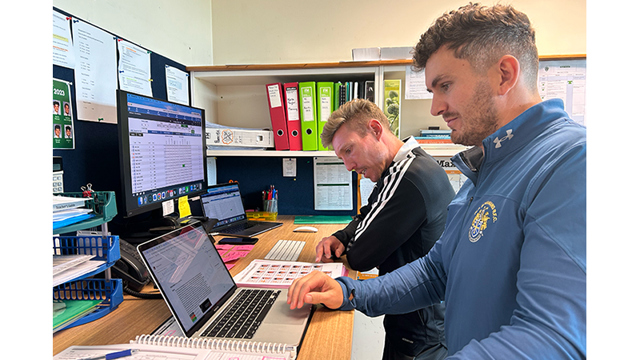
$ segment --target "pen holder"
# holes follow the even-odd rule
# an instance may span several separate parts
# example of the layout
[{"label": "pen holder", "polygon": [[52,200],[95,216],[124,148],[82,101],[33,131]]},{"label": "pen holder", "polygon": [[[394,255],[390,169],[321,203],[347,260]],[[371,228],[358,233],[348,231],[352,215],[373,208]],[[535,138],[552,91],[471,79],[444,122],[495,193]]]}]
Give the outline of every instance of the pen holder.
[{"label": "pen holder", "polygon": [[263,210],[267,212],[276,213],[278,212],[278,201],[277,199],[274,199],[270,200],[263,200]]}]

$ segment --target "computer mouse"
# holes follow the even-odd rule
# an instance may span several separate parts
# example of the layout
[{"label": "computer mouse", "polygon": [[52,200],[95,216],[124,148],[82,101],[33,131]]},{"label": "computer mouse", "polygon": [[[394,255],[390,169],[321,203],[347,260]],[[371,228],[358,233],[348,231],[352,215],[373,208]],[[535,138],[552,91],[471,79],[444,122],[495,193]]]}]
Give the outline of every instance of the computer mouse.
[{"label": "computer mouse", "polygon": [[298,227],[293,230],[295,232],[314,232],[314,233],[318,231],[318,229],[314,227],[310,226],[300,226],[302,227]]}]

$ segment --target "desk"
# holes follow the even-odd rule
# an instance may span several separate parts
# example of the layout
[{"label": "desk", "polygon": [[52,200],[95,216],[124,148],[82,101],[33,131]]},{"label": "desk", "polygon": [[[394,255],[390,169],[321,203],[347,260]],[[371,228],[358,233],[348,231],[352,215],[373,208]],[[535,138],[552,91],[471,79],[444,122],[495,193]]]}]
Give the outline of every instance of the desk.
[{"label": "desk", "polygon": [[[126,295],[125,300],[113,312],[101,318],[83,325],[60,331],[53,335],[53,355],[73,345],[98,345],[127,343],[139,334],[149,334],[171,316],[170,312],[163,299],[142,299]],[[324,359],[338,359],[349,360],[351,356],[351,347],[354,311],[333,311],[319,306],[312,317],[297,358],[301,360]],[[259,235],[259,241],[247,257],[239,260],[230,272],[235,275],[246,267],[254,259],[263,259],[279,239],[307,241],[298,260],[304,262],[315,262],[315,246],[323,237],[343,228],[345,224],[324,224],[314,226],[320,230],[316,233],[294,233],[293,229],[298,226],[293,224],[294,216],[278,216],[278,221],[283,222],[283,226]],[[355,279],[355,271],[349,269],[349,276]]]}]

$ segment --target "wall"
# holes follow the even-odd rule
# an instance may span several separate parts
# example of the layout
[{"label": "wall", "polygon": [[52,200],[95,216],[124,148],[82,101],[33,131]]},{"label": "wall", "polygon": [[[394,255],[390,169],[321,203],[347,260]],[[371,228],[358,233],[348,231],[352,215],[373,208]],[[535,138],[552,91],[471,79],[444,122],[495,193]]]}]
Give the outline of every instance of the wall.
[{"label": "wall", "polygon": [[[309,1],[276,0],[266,1],[244,0],[212,0],[213,52],[215,65],[320,62],[331,62],[351,60],[351,49],[369,47],[414,46],[420,36],[439,15],[467,3],[463,0],[404,0],[396,2],[385,0],[353,1],[335,0]],[[537,42],[540,55],[574,54],[586,53],[586,0],[569,0],[563,1],[541,0],[537,1],[521,0],[511,0],[511,4],[528,15],[537,31]],[[485,2],[489,5],[495,2]]]},{"label": "wall", "polygon": [[53,6],[72,14],[94,25],[119,35],[128,40],[173,60],[186,65],[207,65],[213,63],[212,43],[211,0],[192,0],[186,1],[164,0],[140,0],[130,1],[108,0],[53,0]]}]

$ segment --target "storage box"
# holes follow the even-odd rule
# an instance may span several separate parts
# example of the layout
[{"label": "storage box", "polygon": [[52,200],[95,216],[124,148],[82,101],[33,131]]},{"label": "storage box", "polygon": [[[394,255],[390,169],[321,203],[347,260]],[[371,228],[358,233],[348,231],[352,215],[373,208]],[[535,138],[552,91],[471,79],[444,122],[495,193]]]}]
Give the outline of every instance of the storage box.
[{"label": "storage box", "polygon": [[376,61],[380,60],[380,47],[373,47],[371,48],[356,48],[352,49],[352,61]]},{"label": "storage box", "polygon": [[380,60],[389,60],[410,59],[413,57],[411,53],[412,47],[381,47],[380,50]]},{"label": "storage box", "polygon": [[277,212],[257,211],[253,212],[249,210],[246,214],[247,218],[251,220],[266,221],[275,221],[277,218]]},{"label": "storage box", "polygon": [[209,146],[247,147],[271,148],[274,147],[274,141],[273,132],[269,130],[235,129],[237,128],[206,128],[206,144]]}]

